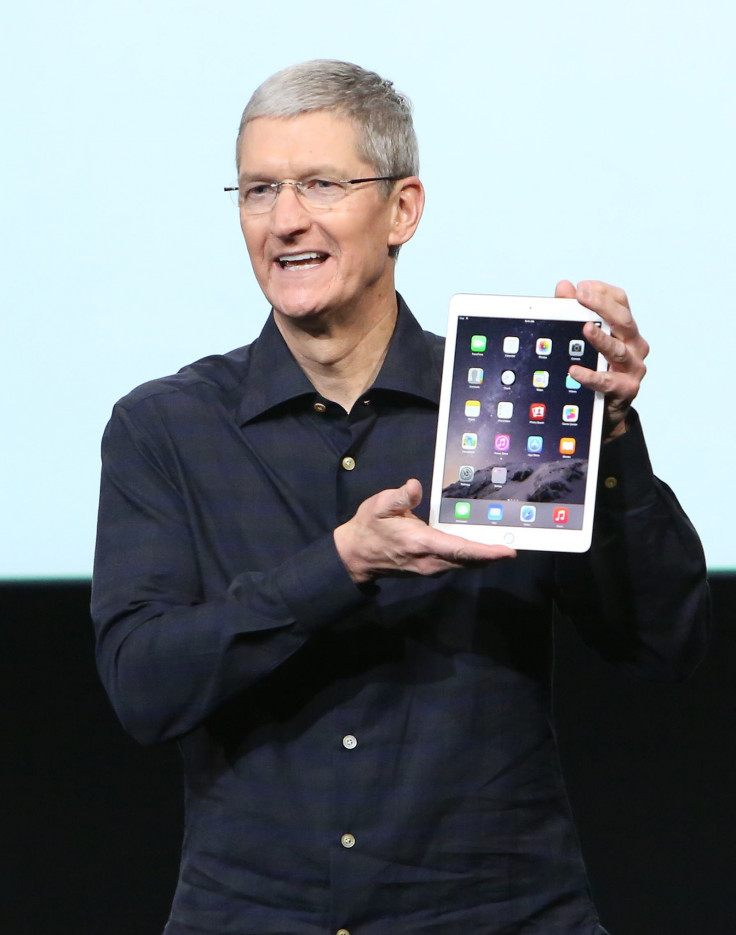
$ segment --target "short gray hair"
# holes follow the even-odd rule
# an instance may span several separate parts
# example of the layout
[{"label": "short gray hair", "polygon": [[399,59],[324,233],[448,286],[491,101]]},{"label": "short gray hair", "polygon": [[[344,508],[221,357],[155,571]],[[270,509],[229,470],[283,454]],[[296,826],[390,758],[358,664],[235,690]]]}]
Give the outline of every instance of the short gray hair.
[{"label": "short gray hair", "polygon": [[[236,146],[236,164],[241,137],[248,123],[258,117],[292,117],[315,111],[329,111],[352,121],[358,132],[358,155],[372,166],[377,175],[403,177],[418,175],[419,168],[418,146],[411,113],[412,107],[408,98],[395,89],[392,82],[354,64],[333,60],[312,60],[283,69],[264,81],[253,94],[242,115]],[[390,183],[384,183],[388,192],[391,188]]]}]

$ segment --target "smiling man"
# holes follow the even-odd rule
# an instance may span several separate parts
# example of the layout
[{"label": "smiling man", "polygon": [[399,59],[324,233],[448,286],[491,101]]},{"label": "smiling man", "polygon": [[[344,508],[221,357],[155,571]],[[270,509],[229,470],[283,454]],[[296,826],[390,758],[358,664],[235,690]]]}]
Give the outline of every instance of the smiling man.
[{"label": "smiling man", "polygon": [[93,601],[100,673],[124,726],[143,743],[178,740],[186,779],[186,826],[180,876],[166,935],[456,935],[462,931],[492,935],[599,935],[603,932],[590,898],[557,760],[551,721],[551,614],[555,603],[572,616],[586,640],[619,665],[659,679],[683,677],[698,662],[705,640],[707,604],[703,557],[696,535],[668,488],[653,477],[632,402],[638,390],[647,351],[621,290],[598,282],[559,283],[556,294],[575,298],[611,322],[611,336],[589,327],[584,334],[611,362],[607,374],[572,367],[576,380],[607,395],[607,422],[594,543],[588,554],[559,556],[478,545],[427,527],[422,491],[431,475],[443,340],[423,331],[394,287],[396,256],[419,224],[424,201],[409,105],[387,80],[348,63],[317,61],[289,68],[263,83],[244,110],[237,143],[239,219],[255,275],[272,310],[257,341],[138,388],[117,404],[105,434]]},{"label": "smiling man", "polygon": [[367,155],[361,156],[358,130],[348,118],[323,109],[290,117],[253,117],[247,112],[238,143],[238,157],[241,225],[255,275],[272,308],[277,327],[317,390],[333,390],[329,397],[349,409],[376,374],[394,329],[397,307],[394,280],[395,250],[412,236],[420,219],[424,201],[423,189],[410,162],[403,164],[390,175],[378,176]]}]

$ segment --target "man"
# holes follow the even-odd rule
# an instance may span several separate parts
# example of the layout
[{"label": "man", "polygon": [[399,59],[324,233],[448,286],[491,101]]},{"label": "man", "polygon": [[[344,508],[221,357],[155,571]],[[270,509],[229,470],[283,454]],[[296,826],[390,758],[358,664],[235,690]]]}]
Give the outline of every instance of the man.
[{"label": "man", "polygon": [[707,612],[703,557],[696,537],[669,490],[653,477],[631,402],[638,391],[647,351],[621,290],[598,282],[559,283],[556,294],[575,298],[611,322],[610,337],[587,325],[584,336],[610,360],[607,374],[571,367],[581,384],[607,393],[607,420],[594,544],[586,556],[526,553],[475,544],[427,527],[424,494],[431,472],[442,350],[442,340],[422,331],[393,286],[396,254],[418,227],[424,200],[408,103],[385,80],[352,64],[312,61],[277,74],[257,89],[244,113],[237,142],[239,217],[254,272],[272,310],[260,337],[248,347],[197,362],[180,373],[139,387],[117,405],[106,432],[93,600],[100,672],[124,726],[144,743],[178,739],[186,776],[186,827],[180,877],[166,935],[239,935],[527,933],[586,935],[603,932],[590,899],[559,770],[550,722],[551,609],[555,600],[608,659],[657,678],[682,677],[702,653]]}]

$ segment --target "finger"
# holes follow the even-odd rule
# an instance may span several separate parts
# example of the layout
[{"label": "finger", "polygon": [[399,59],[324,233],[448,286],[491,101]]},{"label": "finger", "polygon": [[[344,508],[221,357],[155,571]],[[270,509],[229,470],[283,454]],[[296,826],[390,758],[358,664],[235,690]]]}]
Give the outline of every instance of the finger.
[{"label": "finger", "polygon": [[555,298],[576,298],[576,288],[574,284],[567,280],[563,280],[558,282],[555,289]]},{"label": "finger", "polygon": [[588,389],[603,393],[606,397],[607,406],[628,406],[638,393],[642,379],[637,374],[626,372],[618,372],[613,370],[603,371],[594,371],[576,365],[570,368],[570,375]]},{"label": "finger", "polygon": [[[635,353],[642,360],[649,354],[649,343],[641,335],[630,309],[627,294],[619,288],[597,281],[583,281],[578,284],[577,297],[579,302],[594,311],[607,321],[613,336],[625,342]],[[586,325],[583,332],[592,339],[592,325]]]},{"label": "finger", "polygon": [[628,297],[623,289],[598,281],[582,281],[577,285],[576,298],[581,304],[595,312],[608,322],[613,333],[625,340],[633,340],[639,337],[639,331],[630,309]]},{"label": "finger", "polygon": [[418,554],[448,562],[455,566],[463,566],[493,561],[500,558],[515,557],[515,550],[499,545],[491,545],[475,542],[456,535],[442,532],[431,527],[425,527],[423,536],[417,540]]},{"label": "finger", "polygon": [[593,322],[586,322],[583,328],[583,336],[612,363],[623,364],[625,355],[630,355],[630,359],[642,362],[649,354],[650,346],[638,331],[633,337],[624,335],[622,328],[611,326],[610,336]]},{"label": "finger", "polygon": [[627,371],[637,377],[640,382],[646,374],[647,370],[644,360],[649,351],[649,345],[640,337],[634,341],[626,342],[615,336],[607,334],[592,323],[586,323],[583,333],[595,349],[599,351],[605,358],[609,365],[609,370],[620,371]]},{"label": "finger", "polygon": [[410,566],[406,566],[401,573],[409,572],[427,576],[437,575],[453,570],[481,565],[487,565],[491,561],[496,561],[506,559],[512,559],[516,557],[516,552],[500,546],[493,558],[485,558],[481,560],[462,560],[454,561],[433,556],[418,559]]},{"label": "finger", "polygon": [[421,483],[417,478],[410,478],[405,482],[404,487],[407,493],[409,500],[409,509],[413,510],[421,503],[423,495],[423,491]]},{"label": "finger", "polygon": [[[453,564],[464,567],[470,566],[476,564],[484,564],[490,561],[495,561],[507,558],[515,558],[517,554],[516,550],[506,546],[496,545],[484,545],[482,553],[474,548],[469,549],[464,546],[462,546],[455,551],[451,559]],[[463,540],[467,543],[468,540]]]},{"label": "finger", "polygon": [[583,334],[593,347],[603,355],[611,366],[617,369],[628,369],[643,375],[646,370],[640,350],[636,342],[627,343],[612,334],[608,334],[593,323],[587,322],[583,330]]},{"label": "finger", "polygon": [[[649,352],[649,345],[641,336],[628,304],[628,298],[623,290],[599,281],[581,281],[576,288],[570,281],[564,280],[558,283],[555,292],[556,297],[575,298],[581,304],[595,312],[608,322],[614,335],[632,343],[640,357],[644,358]],[[593,340],[595,324],[586,324],[583,331],[589,339]]]},{"label": "finger", "polygon": [[405,515],[415,509],[421,502],[423,493],[421,484],[417,479],[412,478],[399,488],[383,491],[377,495],[377,508],[376,515],[380,518]]}]

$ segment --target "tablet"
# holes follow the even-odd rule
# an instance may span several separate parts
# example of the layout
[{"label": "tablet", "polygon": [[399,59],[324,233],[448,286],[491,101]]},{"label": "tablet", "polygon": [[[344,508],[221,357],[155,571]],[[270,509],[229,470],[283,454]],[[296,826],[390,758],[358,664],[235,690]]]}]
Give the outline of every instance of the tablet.
[{"label": "tablet", "polygon": [[590,548],[603,415],[603,395],[584,388],[567,373],[572,364],[605,371],[607,363],[582,336],[583,322],[592,321],[609,332],[607,323],[573,299],[458,294],[451,299],[446,343],[430,508],[430,524],[443,531],[488,544],[505,544],[519,549],[581,552]]}]

